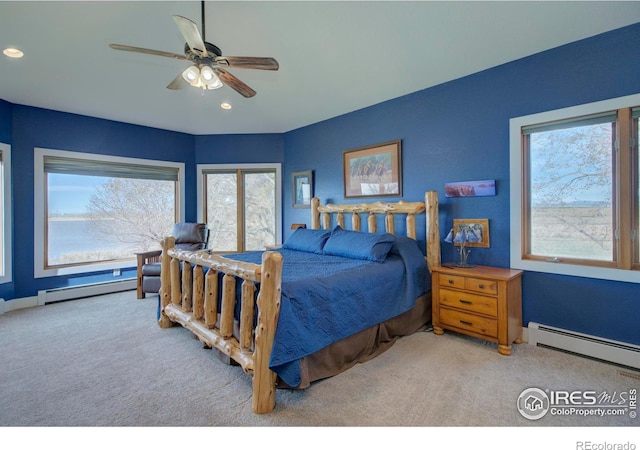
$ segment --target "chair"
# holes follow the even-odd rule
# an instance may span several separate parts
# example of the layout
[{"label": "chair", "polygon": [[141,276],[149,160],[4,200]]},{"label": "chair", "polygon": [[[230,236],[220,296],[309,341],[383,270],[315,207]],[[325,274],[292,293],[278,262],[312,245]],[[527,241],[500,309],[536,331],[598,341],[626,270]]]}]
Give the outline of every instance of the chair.
[{"label": "chair", "polygon": [[[151,251],[136,253],[137,261],[137,298],[141,299],[145,297],[146,293],[158,293],[160,289],[161,254],[162,250],[155,250]],[[184,250],[197,250],[206,249],[209,235],[209,230],[204,223],[188,223],[182,222],[174,225],[172,235],[175,239],[175,244],[176,248]]]}]

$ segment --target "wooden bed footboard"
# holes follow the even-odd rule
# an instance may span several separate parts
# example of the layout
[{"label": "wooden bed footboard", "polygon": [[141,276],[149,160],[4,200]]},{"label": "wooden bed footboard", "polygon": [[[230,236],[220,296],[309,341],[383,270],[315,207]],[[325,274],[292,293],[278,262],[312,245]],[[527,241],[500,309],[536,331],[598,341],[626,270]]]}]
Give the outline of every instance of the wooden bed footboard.
[{"label": "wooden bed footboard", "polygon": [[[160,327],[167,328],[177,323],[190,330],[203,343],[224,353],[237,362],[245,372],[253,376],[252,411],[259,414],[268,413],[275,408],[276,374],[268,368],[280,308],[282,257],[278,252],[263,252],[261,265],[237,261],[200,251],[196,252],[177,250],[174,237],[167,237],[162,241],[161,278],[160,298],[161,306]],[[234,337],[236,294],[236,286],[238,282],[242,283],[241,288],[239,331],[238,338]],[[219,299],[219,274],[223,274],[222,279],[221,299]],[[255,295],[258,288],[257,303],[257,323],[255,315]]]}]

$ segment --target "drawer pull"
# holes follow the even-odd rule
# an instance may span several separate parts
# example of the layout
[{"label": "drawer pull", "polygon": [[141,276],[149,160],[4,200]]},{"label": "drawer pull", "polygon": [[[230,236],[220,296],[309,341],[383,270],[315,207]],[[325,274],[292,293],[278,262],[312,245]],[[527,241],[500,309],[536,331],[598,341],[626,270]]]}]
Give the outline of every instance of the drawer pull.
[{"label": "drawer pull", "polygon": [[465,304],[471,305],[472,303],[472,301],[461,299],[459,299],[459,302]]},{"label": "drawer pull", "polygon": [[454,281],[451,279],[449,279],[448,282],[450,284],[454,284]]},{"label": "drawer pull", "polygon": [[472,326],[473,324],[471,322],[460,320],[461,323],[468,326]]},{"label": "drawer pull", "polygon": [[480,284],[477,286],[481,289],[484,289],[485,285],[484,287],[484,284]]}]

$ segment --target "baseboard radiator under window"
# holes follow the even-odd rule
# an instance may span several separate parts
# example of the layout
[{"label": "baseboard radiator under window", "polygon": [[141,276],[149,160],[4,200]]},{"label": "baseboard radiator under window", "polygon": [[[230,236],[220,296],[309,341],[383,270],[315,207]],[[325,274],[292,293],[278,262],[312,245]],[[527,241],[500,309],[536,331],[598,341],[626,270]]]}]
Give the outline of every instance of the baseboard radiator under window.
[{"label": "baseboard radiator under window", "polygon": [[528,325],[528,336],[529,344],[553,348],[633,368],[640,369],[640,346],[589,335],[540,324],[531,321]]},{"label": "baseboard radiator under window", "polygon": [[38,291],[38,305],[43,305],[60,301],[70,300],[93,296],[119,292],[123,291],[136,289],[136,278],[106,282],[59,288]]}]

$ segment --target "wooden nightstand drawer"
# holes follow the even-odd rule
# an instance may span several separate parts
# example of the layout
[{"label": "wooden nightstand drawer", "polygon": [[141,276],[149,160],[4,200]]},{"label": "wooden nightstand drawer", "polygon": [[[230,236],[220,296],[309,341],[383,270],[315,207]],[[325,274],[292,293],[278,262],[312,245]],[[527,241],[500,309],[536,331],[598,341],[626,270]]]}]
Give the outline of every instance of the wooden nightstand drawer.
[{"label": "wooden nightstand drawer", "polygon": [[441,266],[432,267],[432,313],[433,333],[442,335],[446,329],[484,339],[498,344],[498,352],[504,355],[512,354],[511,343],[521,343],[522,331],[522,294],[521,281],[522,271],[488,266],[458,267]]},{"label": "wooden nightstand drawer", "polygon": [[446,274],[439,274],[439,284],[442,286],[453,287],[461,289],[465,289],[465,277],[461,276],[457,276]]},{"label": "wooden nightstand drawer", "polygon": [[466,278],[464,288],[472,291],[492,295],[497,295],[498,289],[498,283],[495,281],[485,279],[471,278]]},{"label": "wooden nightstand drawer", "polygon": [[440,311],[440,321],[444,324],[454,327],[470,331],[494,338],[497,338],[497,320],[483,317],[459,311],[446,308],[442,308]]},{"label": "wooden nightstand drawer", "polygon": [[481,314],[497,317],[497,299],[493,297],[482,296],[462,291],[457,291],[445,289],[440,289],[440,304],[443,305]]}]

